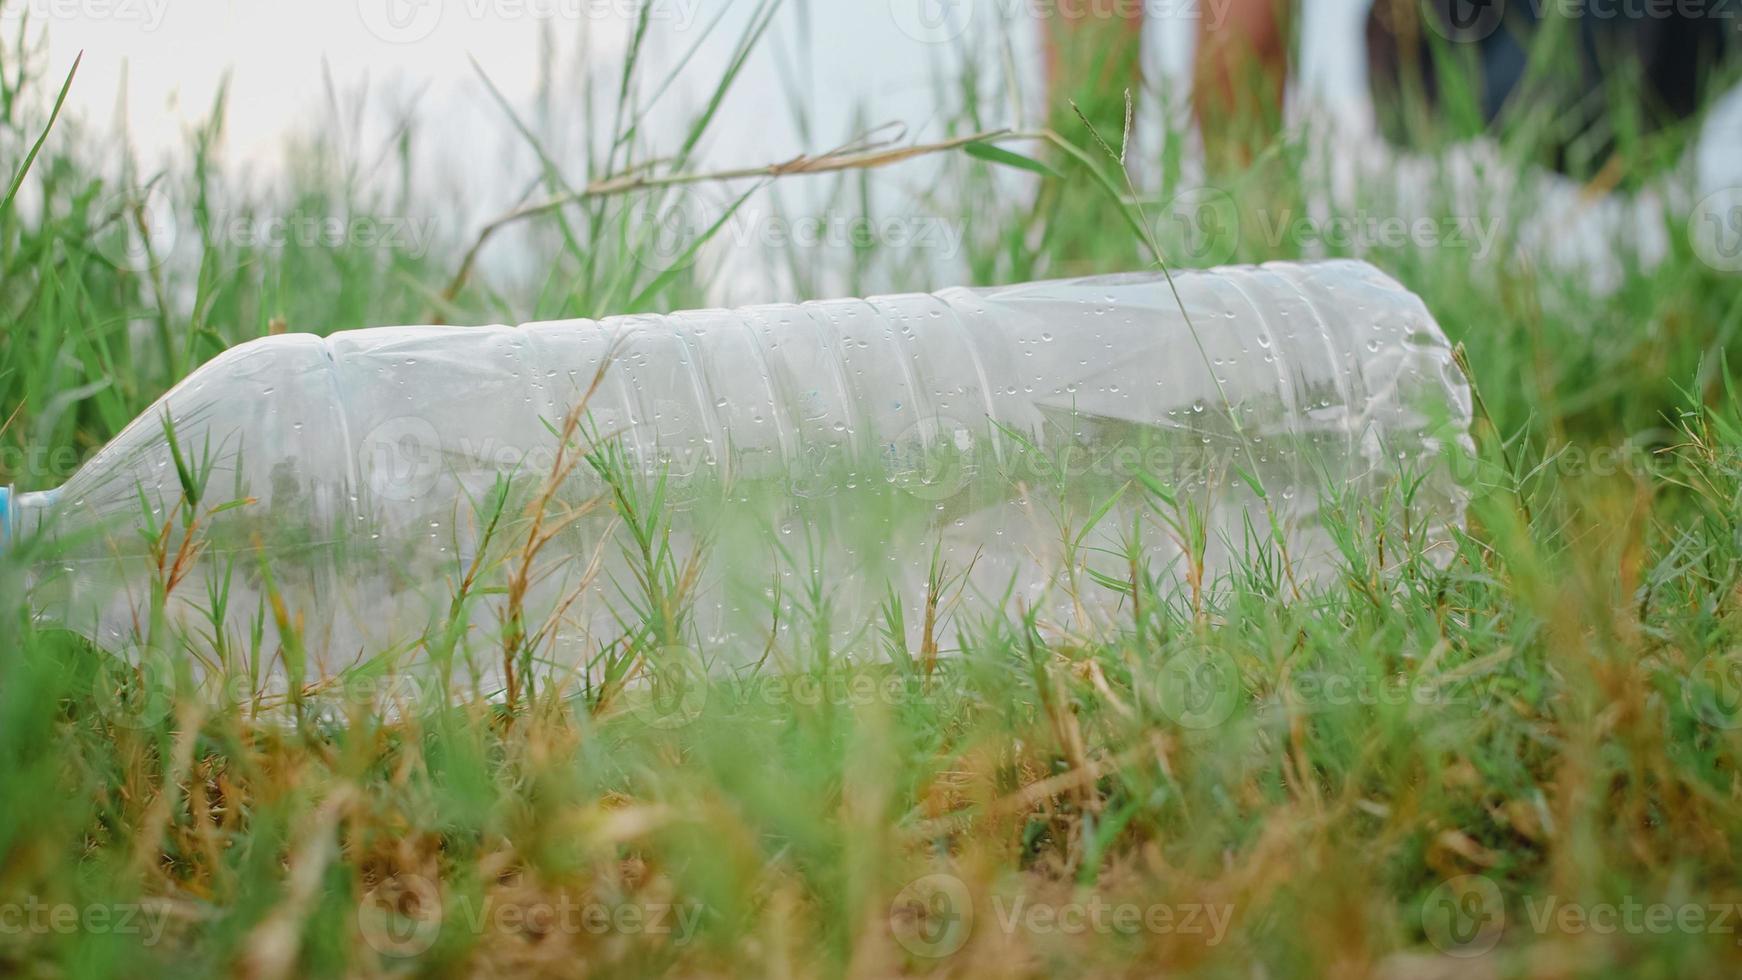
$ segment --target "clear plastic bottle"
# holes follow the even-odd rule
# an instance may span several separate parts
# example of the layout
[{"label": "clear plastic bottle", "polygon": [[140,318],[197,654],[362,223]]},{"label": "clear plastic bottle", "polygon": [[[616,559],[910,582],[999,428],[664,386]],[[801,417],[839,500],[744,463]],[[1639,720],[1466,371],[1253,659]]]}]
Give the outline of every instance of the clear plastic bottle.
[{"label": "clear plastic bottle", "polygon": [[[227,351],[183,381],[58,490],[0,499],[11,537],[48,532],[31,587],[36,611],[123,649],[159,622],[219,660],[281,658],[279,621],[294,623],[308,674],[332,672],[391,649],[414,659],[467,608],[461,646],[488,650],[501,641],[517,567],[527,572],[517,604],[540,657],[582,666],[647,616],[649,566],[608,487],[625,484],[630,513],[653,512],[654,563],[686,608],[682,639],[730,662],[818,629],[847,651],[875,648],[892,597],[906,607],[905,629],[919,630],[929,592],[949,616],[1025,603],[1061,629],[1119,615],[1134,556],[1157,575],[1225,572],[1250,540],[1281,526],[1292,571],[1311,579],[1332,547],[1317,516],[1327,487],[1369,497],[1424,474],[1407,519],[1432,551],[1462,519],[1463,495],[1442,461],[1447,446],[1469,441],[1470,394],[1443,333],[1418,298],[1367,263],[1335,261],[1175,273],[1148,273],[858,300],[476,328],[411,327],[264,338]],[[598,376],[581,427],[595,456],[578,464],[539,508],[543,485],[561,458],[559,431]],[[1188,509],[1208,524],[1201,561],[1179,532]],[[526,564],[527,540],[553,535]]]}]

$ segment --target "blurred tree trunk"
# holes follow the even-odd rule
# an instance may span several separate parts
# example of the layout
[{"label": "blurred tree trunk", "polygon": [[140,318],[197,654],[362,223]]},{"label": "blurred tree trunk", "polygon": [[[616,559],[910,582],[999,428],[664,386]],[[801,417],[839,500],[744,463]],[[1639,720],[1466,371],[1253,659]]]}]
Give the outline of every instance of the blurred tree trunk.
[{"label": "blurred tree trunk", "polygon": [[[1105,141],[1117,152],[1125,125],[1125,92],[1138,96],[1142,85],[1143,4],[1134,0],[1043,0],[1049,98],[1047,119],[1053,129],[1084,148],[1105,170],[1118,167],[1097,145],[1072,106],[1073,101]],[[1072,273],[1131,268],[1134,260],[1131,235],[1107,233],[1115,205],[1072,162],[1061,160],[1059,164],[1067,180],[1046,182],[1036,207],[1047,221],[1047,252],[1062,264],[1062,272]]]}]

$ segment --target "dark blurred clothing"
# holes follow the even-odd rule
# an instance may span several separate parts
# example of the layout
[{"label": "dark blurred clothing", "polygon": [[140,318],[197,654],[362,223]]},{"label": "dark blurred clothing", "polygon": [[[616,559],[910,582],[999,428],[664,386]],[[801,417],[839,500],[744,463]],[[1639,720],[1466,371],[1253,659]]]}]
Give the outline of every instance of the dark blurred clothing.
[{"label": "dark blurred clothing", "polygon": [[1543,126],[1544,163],[1574,177],[1589,177],[1614,151],[1622,120],[1616,118],[1616,98],[1634,103],[1639,131],[1648,132],[1690,118],[1708,101],[1707,82],[1736,52],[1735,32],[1742,27],[1742,0],[1376,0],[1367,24],[1369,80],[1382,131],[1396,143],[1413,143],[1421,125],[1441,122],[1446,96],[1436,64],[1465,62],[1474,66],[1474,99],[1485,127],[1514,115],[1531,114]]}]

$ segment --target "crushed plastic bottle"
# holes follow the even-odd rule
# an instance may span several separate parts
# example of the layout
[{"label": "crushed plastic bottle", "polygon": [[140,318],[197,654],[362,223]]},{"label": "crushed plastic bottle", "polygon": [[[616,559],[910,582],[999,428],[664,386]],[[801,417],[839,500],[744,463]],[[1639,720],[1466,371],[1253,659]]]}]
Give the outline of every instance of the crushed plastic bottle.
[{"label": "crushed plastic bottle", "polygon": [[[337,671],[385,650],[423,650],[443,634],[489,650],[516,616],[541,657],[581,666],[643,622],[659,595],[683,604],[682,637],[729,660],[814,631],[819,617],[847,651],[887,634],[889,601],[903,605],[909,633],[936,597],[945,615],[1026,606],[1066,630],[1118,615],[1134,560],[1154,575],[1223,574],[1278,527],[1293,569],[1309,579],[1328,566],[1332,543],[1319,517],[1328,489],[1370,500],[1419,477],[1407,519],[1429,553],[1442,550],[1463,515],[1464,495],[1441,458],[1469,440],[1470,394],[1444,335],[1418,297],[1367,263],[1334,261],[1130,275],[854,300],[478,328],[409,327],[262,338],[223,353],[176,387],[56,491],[0,495],[0,521],[12,540],[43,532],[30,592],[37,613],[124,649],[160,622],[218,660],[282,661],[283,625],[294,628],[306,675]],[[1191,513],[1206,527],[1201,556],[1188,540]]]}]

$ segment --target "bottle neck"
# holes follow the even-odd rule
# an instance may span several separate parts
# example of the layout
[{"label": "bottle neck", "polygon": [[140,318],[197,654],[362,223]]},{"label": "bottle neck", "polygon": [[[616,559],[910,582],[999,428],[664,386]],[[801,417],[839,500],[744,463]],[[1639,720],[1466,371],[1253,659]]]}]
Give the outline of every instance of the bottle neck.
[{"label": "bottle neck", "polygon": [[11,487],[0,487],[0,555],[9,550],[13,543],[37,532],[44,522],[59,493],[58,489],[35,492],[19,493]]}]

